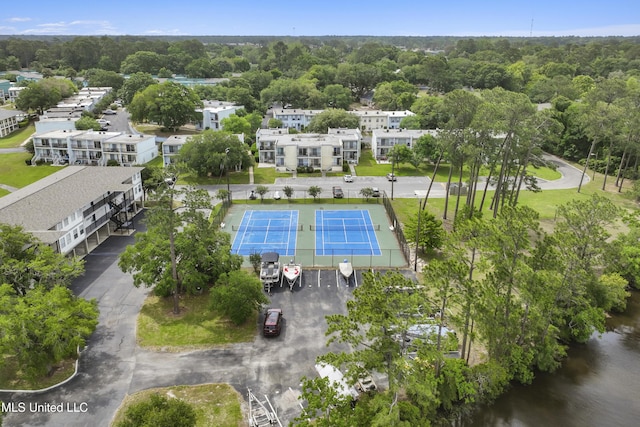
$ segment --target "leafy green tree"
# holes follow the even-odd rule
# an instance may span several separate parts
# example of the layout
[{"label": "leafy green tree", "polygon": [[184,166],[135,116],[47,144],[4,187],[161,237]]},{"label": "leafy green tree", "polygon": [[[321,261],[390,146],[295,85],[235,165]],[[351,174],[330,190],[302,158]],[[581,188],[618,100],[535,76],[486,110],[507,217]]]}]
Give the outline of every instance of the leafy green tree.
[{"label": "leafy green tree", "polygon": [[159,123],[164,127],[174,131],[191,121],[195,121],[198,117],[196,109],[203,106],[203,104],[193,90],[181,84],[168,81],[161,84],[155,84],[148,87],[135,95],[128,109],[130,110],[132,121],[139,122],[149,121]]},{"label": "leafy green tree", "polygon": [[351,91],[347,88],[341,85],[337,84],[331,84],[324,87],[323,94],[326,100],[327,107],[332,108],[348,110],[351,104],[352,100]]},{"label": "leafy green tree", "polygon": [[124,105],[129,105],[132,101],[135,95],[150,86],[157,83],[150,73],[138,72],[131,75],[126,79],[118,92],[120,97],[123,101]]},{"label": "leafy green tree", "polygon": [[416,100],[416,96],[418,89],[413,85],[407,82],[401,81],[381,82],[376,88],[373,98],[373,100],[377,107],[381,109],[393,111],[398,110],[406,110],[410,108]]},{"label": "leafy green tree", "polygon": [[[179,297],[182,292],[194,293],[214,283],[221,274],[238,269],[242,262],[241,257],[230,253],[230,236],[212,228],[203,213],[203,209],[211,209],[210,197],[205,190],[177,189],[169,185],[160,186],[154,196],[156,204],[146,212],[147,232],[137,233],[135,244],[128,246],[120,256],[118,265],[122,270],[133,274],[134,286],[154,287],[154,292],[161,296],[173,295],[174,313],[180,313]],[[175,203],[178,197],[183,201],[181,207]]]},{"label": "leafy green tree", "polygon": [[223,274],[219,277],[211,291],[210,302],[211,309],[218,311],[229,317],[234,324],[240,325],[256,314],[262,305],[269,303],[269,299],[265,296],[260,279],[242,270],[238,270]]},{"label": "leafy green tree", "polygon": [[230,116],[221,120],[222,129],[228,132],[235,134],[241,134],[250,135],[252,128],[251,124],[246,118],[237,116],[236,114],[231,114]]},{"label": "leafy green tree", "polygon": [[268,128],[280,128],[284,125],[283,124],[282,120],[273,118],[268,120]]},{"label": "leafy green tree", "polygon": [[159,167],[153,166],[146,166],[141,173],[142,185],[144,197],[145,201],[150,192],[156,191],[160,186],[165,185],[164,177]]},{"label": "leafy green tree", "polygon": [[[419,308],[425,305],[430,308],[429,300],[422,286],[396,272],[388,272],[383,275],[364,272],[362,285],[353,292],[353,299],[347,303],[347,315],[338,314],[327,316],[329,344],[336,342],[346,344],[353,350],[346,352],[330,353],[318,358],[339,368],[344,365],[348,380],[352,382],[366,371],[374,371],[382,373],[389,379],[388,393],[383,393],[375,408],[371,408],[374,418],[392,415],[390,419],[385,419],[385,425],[400,425],[400,412],[392,412],[400,392],[404,390],[411,378],[420,378],[420,383],[426,387],[435,388],[435,376],[428,377],[416,372],[420,363],[424,363],[432,371],[434,362],[443,356],[435,350],[435,343],[427,339],[414,341],[411,349],[407,345],[407,332],[411,326],[428,322],[426,310]],[[411,361],[405,359],[407,351],[415,351],[417,356]],[[431,397],[437,397],[434,392]]]},{"label": "leafy green tree", "polygon": [[290,201],[294,191],[292,187],[290,186],[287,186],[283,187],[283,192],[289,201]]},{"label": "leafy green tree", "polygon": [[[426,210],[419,210],[416,214],[409,219],[405,225],[404,232],[407,241],[415,244],[417,238],[418,245],[423,251],[427,250],[431,251],[441,247],[445,237],[445,233],[441,220],[439,220],[432,214]],[[418,215],[420,215],[420,226],[418,230]]]},{"label": "leafy green tree", "polygon": [[534,277],[534,270],[529,262],[529,254],[532,249],[531,239],[539,233],[538,213],[527,207],[505,207],[495,219],[487,222],[481,240],[481,251],[486,258],[485,271],[486,278],[481,283],[477,305],[477,315],[475,319],[482,332],[490,358],[509,366],[510,373],[520,382],[529,383],[533,377],[532,366],[537,349],[531,345],[529,328],[523,327],[523,320],[526,316],[526,307],[519,299],[521,288],[527,279]]},{"label": "leafy green tree", "polygon": [[87,116],[83,116],[75,122],[75,128],[79,130],[87,130],[91,129],[97,131],[98,131],[102,128],[100,124],[94,118]]},{"label": "leafy green tree", "polygon": [[327,133],[329,128],[345,128],[354,129],[359,128],[359,118],[355,115],[340,109],[328,109],[313,117],[306,130],[312,133]]},{"label": "leafy green tree", "polygon": [[84,75],[87,82],[88,86],[93,87],[111,87],[114,91],[118,91],[123,85],[125,80],[123,76],[118,73],[114,71],[109,71],[96,68],[85,70]]},{"label": "leafy green tree", "polygon": [[373,197],[374,193],[374,191],[372,187],[365,187],[361,189],[359,193],[360,193],[368,202],[369,198]]},{"label": "leafy green tree", "polygon": [[68,257],[53,251],[50,246],[42,244],[32,235],[26,232],[19,226],[12,226],[5,224],[0,224],[0,283],[10,284],[17,295],[26,295],[32,288],[39,287],[50,289],[57,285],[69,286],[72,280],[84,272],[84,263],[81,259]]},{"label": "leafy green tree", "polygon": [[253,270],[257,277],[260,273],[260,269],[262,260],[262,255],[258,252],[252,252],[249,257],[250,262],[252,266]]},{"label": "leafy green tree", "polygon": [[235,169],[245,168],[254,164],[254,159],[248,152],[246,145],[241,142],[236,135],[223,131],[206,130],[199,134],[192,136],[182,148],[178,155],[178,162],[185,165],[189,170],[194,171],[199,177],[214,176],[222,176],[223,173]]},{"label": "leafy green tree", "polygon": [[13,355],[21,368],[31,380],[49,373],[52,366],[66,358],[76,356],[78,347],[82,348],[85,344],[86,340],[94,331],[98,323],[98,312],[96,300],[88,301],[74,296],[70,290],[63,286],[54,286],[49,289],[43,286],[37,286],[22,297],[17,294],[11,284],[2,284],[0,289],[0,314],[3,333],[0,336],[0,354]]},{"label": "leafy green tree", "polygon": [[299,79],[282,78],[271,81],[268,87],[264,89],[260,92],[260,99],[266,105],[278,104],[282,106],[290,106],[293,108],[319,108],[324,104],[314,101],[321,98],[321,94],[312,82],[307,80]]},{"label": "leafy green tree", "polygon": [[340,84],[350,89],[352,94],[353,99],[357,100],[376,87],[377,84],[383,81],[383,74],[380,68],[375,65],[360,63],[342,63],[338,65],[336,76],[336,83]]},{"label": "leafy green tree", "polygon": [[160,68],[164,65],[163,62],[162,56],[155,52],[141,50],[127,56],[122,63],[120,70],[122,74],[132,74],[140,72],[157,75]]},{"label": "leafy green tree", "polygon": [[43,111],[56,105],[62,99],[68,97],[77,92],[77,89],[71,81],[53,78],[48,78],[35,82],[31,82],[25,89],[21,90],[16,102],[16,107],[25,111],[34,110],[41,115]]},{"label": "leafy green tree", "polygon": [[308,194],[313,197],[314,201],[316,198],[316,197],[320,195],[322,191],[322,188],[318,186],[310,186],[307,191],[308,191]]},{"label": "leafy green tree", "polygon": [[192,427],[196,427],[197,415],[195,409],[188,403],[180,399],[174,398],[170,398],[154,393],[149,396],[148,398],[130,405],[126,410],[124,419],[117,424],[116,427],[142,427],[161,426]]},{"label": "leafy green tree", "polygon": [[255,191],[260,197],[262,203],[264,196],[269,190],[270,189],[266,186],[262,185],[258,185],[255,190]]},{"label": "leafy green tree", "polygon": [[361,425],[365,420],[359,414],[355,414],[351,406],[350,397],[341,394],[328,378],[308,378],[304,377],[301,379],[302,387],[302,393],[301,397],[308,403],[302,413],[295,420],[295,425],[307,427],[348,427],[354,425]]}]

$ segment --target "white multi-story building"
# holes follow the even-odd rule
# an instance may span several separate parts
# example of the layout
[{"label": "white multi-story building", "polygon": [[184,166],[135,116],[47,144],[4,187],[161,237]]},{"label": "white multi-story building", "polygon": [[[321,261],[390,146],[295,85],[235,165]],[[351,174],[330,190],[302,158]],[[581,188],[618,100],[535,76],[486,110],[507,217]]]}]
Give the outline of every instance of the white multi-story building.
[{"label": "white multi-story building", "polygon": [[358,110],[350,112],[356,115],[360,118],[360,129],[364,131],[371,131],[377,129],[399,129],[401,120],[406,117],[416,115],[412,112],[407,110],[403,111],[393,111],[371,110]]},{"label": "white multi-story building", "polygon": [[12,110],[0,110],[0,137],[6,136],[13,132],[19,128],[19,123],[18,119],[21,114],[24,114],[20,111]]},{"label": "white multi-story building", "polygon": [[82,89],[76,94],[59,102],[56,106],[44,111],[43,113],[35,123],[36,129],[36,133],[43,133],[56,130],[75,130],[75,122],[82,117],[83,111],[93,111],[102,98],[111,91],[111,87],[87,87]]},{"label": "white multi-story building", "polygon": [[328,128],[328,135],[333,135],[340,139],[342,150],[343,161],[353,164],[357,164],[359,160],[361,151],[362,135],[361,131],[358,129],[332,128]]},{"label": "white multi-story building", "polygon": [[[193,135],[172,135],[167,138],[162,144],[162,148],[163,166],[167,166],[175,162],[175,158],[180,150],[190,139]],[[244,134],[234,134],[240,141],[244,143]]]},{"label": "white multi-story building", "polygon": [[[400,121],[406,117],[416,115],[412,112],[407,110],[403,111],[362,110],[354,110],[348,112],[358,117],[360,121],[359,126],[362,131],[371,131],[375,129],[396,129],[400,128]],[[282,128],[293,128],[299,131],[303,131],[311,122],[314,117],[326,110],[281,109],[274,109],[273,114],[274,118],[282,121]]]},{"label": "white multi-story building", "polygon": [[105,166],[109,160],[115,160],[119,165],[126,166],[140,165],[150,161],[158,155],[158,151],[154,135],[135,135],[105,131],[56,130],[33,135],[34,155],[32,162],[42,161],[54,164],[73,164]]},{"label": "white multi-story building", "polygon": [[341,171],[343,161],[349,161],[356,164],[359,157],[361,135],[359,129],[331,129],[328,134],[289,134],[285,129],[260,129],[257,133],[256,141],[259,151],[259,159],[260,163],[274,164],[278,171],[292,171],[300,167],[312,167],[317,170],[330,171]]},{"label": "white multi-story building", "polygon": [[133,231],[133,217],[139,210],[138,203],[142,200],[143,194],[141,174],[142,167],[101,167],[69,166],[49,176],[0,198],[0,222],[21,227],[58,252],[64,254],[83,255],[89,252],[90,248],[99,244],[113,232],[120,230],[128,232]]},{"label": "white multi-story building", "polygon": [[397,129],[376,129],[372,131],[371,149],[374,156],[377,160],[386,160],[389,152],[393,146],[401,144],[406,146],[412,148],[415,141],[424,135],[437,136],[438,132],[437,130],[419,130]]},{"label": "white multi-story building", "polygon": [[325,110],[314,110],[292,109],[273,109],[273,118],[282,121],[282,128],[288,129],[289,128],[293,128],[299,131],[304,130],[315,116],[323,112]]},{"label": "white multi-story building", "polygon": [[196,123],[196,128],[202,130],[208,129],[217,130],[222,130],[223,128],[221,121],[233,114],[236,114],[237,111],[245,107],[236,105],[234,103],[222,101],[203,101],[204,105],[202,109],[197,111],[202,112],[203,117],[202,122]]}]

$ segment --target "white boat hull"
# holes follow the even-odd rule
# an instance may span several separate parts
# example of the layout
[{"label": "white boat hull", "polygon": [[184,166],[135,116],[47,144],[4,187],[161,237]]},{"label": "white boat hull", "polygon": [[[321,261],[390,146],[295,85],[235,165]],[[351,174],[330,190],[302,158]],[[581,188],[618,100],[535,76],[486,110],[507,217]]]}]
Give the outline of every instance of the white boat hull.
[{"label": "white boat hull", "polygon": [[352,264],[347,262],[348,263],[339,263],[339,267],[340,273],[346,278],[350,278],[353,273],[353,268]]}]

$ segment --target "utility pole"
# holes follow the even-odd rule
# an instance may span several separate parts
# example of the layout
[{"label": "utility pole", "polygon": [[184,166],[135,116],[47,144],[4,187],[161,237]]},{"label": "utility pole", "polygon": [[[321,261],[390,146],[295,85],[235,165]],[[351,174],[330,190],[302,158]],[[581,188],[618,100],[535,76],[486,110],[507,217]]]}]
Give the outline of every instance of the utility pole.
[{"label": "utility pole", "polygon": [[420,235],[421,219],[422,212],[421,205],[421,200],[419,196],[418,198],[418,212],[417,210],[418,218],[417,222],[416,241],[415,256],[414,267],[414,271],[418,272],[417,271],[418,252],[419,248],[419,239]]}]

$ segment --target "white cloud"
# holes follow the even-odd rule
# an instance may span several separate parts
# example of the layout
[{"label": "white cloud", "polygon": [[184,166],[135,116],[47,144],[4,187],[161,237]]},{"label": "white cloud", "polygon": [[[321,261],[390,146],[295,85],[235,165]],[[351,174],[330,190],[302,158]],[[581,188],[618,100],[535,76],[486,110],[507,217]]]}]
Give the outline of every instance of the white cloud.
[{"label": "white cloud", "polygon": [[155,29],[157,30],[148,30],[143,32],[142,34],[151,35],[188,35],[190,34],[184,32],[184,31],[177,29],[171,29],[159,30]]},{"label": "white cloud", "polygon": [[118,34],[118,30],[109,21],[97,20],[78,20],[69,22],[63,21],[46,23],[37,25],[35,28],[26,29],[21,31],[22,34],[31,34],[54,35],[58,34],[79,35],[93,35],[114,34]]},{"label": "white cloud", "polygon": [[6,19],[6,21],[11,22],[26,22],[31,21],[31,18],[25,17],[14,17]]}]

